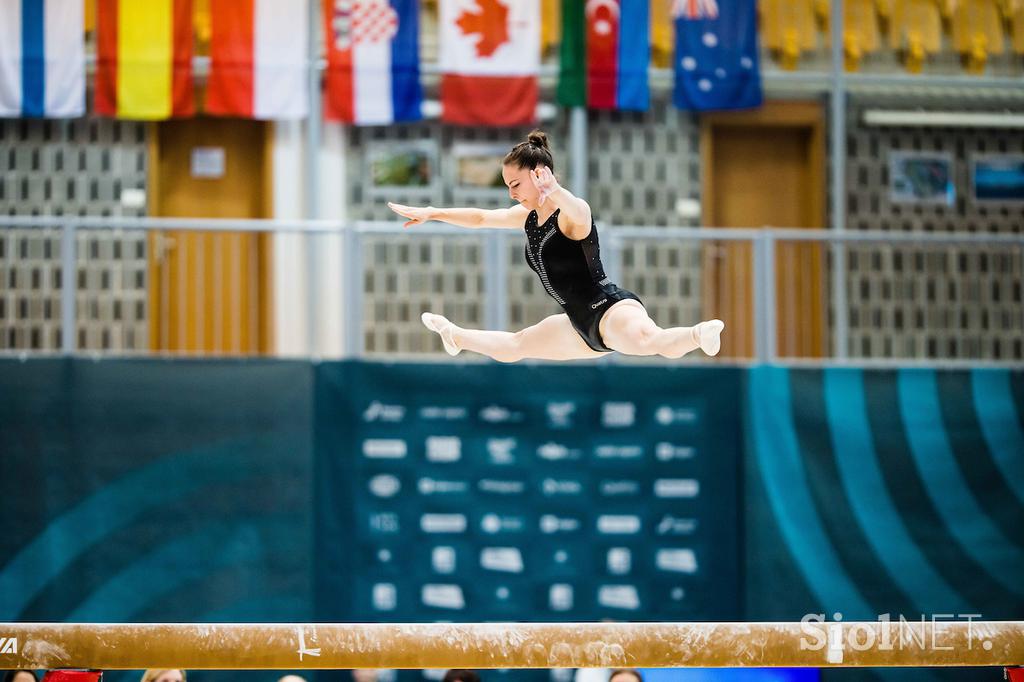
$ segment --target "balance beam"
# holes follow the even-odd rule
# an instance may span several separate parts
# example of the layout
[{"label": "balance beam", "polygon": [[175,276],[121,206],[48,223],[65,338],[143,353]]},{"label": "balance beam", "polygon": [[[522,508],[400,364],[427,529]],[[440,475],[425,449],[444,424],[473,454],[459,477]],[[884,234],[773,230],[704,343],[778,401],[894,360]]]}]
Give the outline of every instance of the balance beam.
[{"label": "balance beam", "polygon": [[903,622],[650,623],[472,623],[450,624],[68,624],[0,623],[0,668],[80,668],[105,670],[157,668],[206,669],[283,669],[426,668],[730,667],[1014,666],[1024,664],[1024,622],[941,621]]}]

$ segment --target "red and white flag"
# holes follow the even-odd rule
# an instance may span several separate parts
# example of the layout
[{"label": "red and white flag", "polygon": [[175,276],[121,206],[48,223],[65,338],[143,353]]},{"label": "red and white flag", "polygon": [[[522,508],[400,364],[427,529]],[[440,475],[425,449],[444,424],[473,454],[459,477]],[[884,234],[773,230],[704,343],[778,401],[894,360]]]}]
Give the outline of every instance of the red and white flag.
[{"label": "red and white flag", "polygon": [[293,119],[306,117],[308,111],[308,74],[307,70],[309,30],[308,3],[291,0],[211,0],[211,59],[205,109],[209,114],[264,119]]},{"label": "red and white flag", "polygon": [[540,0],[440,0],[441,85],[442,121],[464,125],[489,125],[502,126],[525,125],[534,122],[538,97],[537,77],[540,59]]}]

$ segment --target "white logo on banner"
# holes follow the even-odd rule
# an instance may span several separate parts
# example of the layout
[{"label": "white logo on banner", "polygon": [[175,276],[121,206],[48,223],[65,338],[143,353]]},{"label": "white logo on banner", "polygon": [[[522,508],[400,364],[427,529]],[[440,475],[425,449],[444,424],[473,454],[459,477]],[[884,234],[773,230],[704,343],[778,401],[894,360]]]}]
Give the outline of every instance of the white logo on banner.
[{"label": "white logo on banner", "polygon": [[607,428],[624,428],[632,426],[635,422],[636,405],[631,402],[605,402],[602,406],[602,425]]},{"label": "white logo on banner", "polygon": [[374,422],[379,421],[393,423],[401,422],[405,415],[405,407],[401,405],[384,404],[379,401],[372,401],[364,411],[362,417],[364,422]]},{"label": "white logo on banner", "polygon": [[695,479],[657,479],[654,483],[654,496],[661,498],[690,498],[697,497],[699,493],[699,482]]},{"label": "white logo on banner", "polygon": [[676,517],[669,515],[665,515],[659,521],[656,527],[656,531],[658,535],[688,535],[694,533],[697,527],[697,519]]},{"label": "white logo on banner", "polygon": [[423,605],[432,607],[456,610],[460,610],[465,608],[465,603],[462,589],[458,585],[442,584],[425,584],[421,590],[421,597]]},{"label": "white logo on banner", "polygon": [[491,463],[498,465],[514,464],[516,459],[513,450],[517,447],[517,442],[515,438],[489,438],[486,443],[486,446]]},{"label": "white logo on banner", "polygon": [[524,569],[523,559],[520,550],[514,547],[490,547],[481,550],[480,561],[481,567],[488,570],[516,573],[522,573]]},{"label": "white logo on banner", "polygon": [[656,554],[656,567],[661,570],[665,571],[687,573],[689,574],[696,573],[698,568],[695,554],[692,549],[659,549]]},{"label": "white logo on banner", "polygon": [[11,638],[0,637],[0,655],[18,655],[18,639],[13,637]]},{"label": "white logo on banner", "polygon": [[575,460],[580,459],[580,452],[576,449],[570,449],[564,445],[554,442],[550,442],[542,445],[537,449],[537,453],[540,458],[550,461]]},{"label": "white logo on banner", "polygon": [[454,548],[450,546],[439,546],[433,548],[431,555],[431,564],[434,571],[441,574],[450,574],[455,572],[456,568],[456,553]]},{"label": "white logo on banner", "polygon": [[372,513],[369,518],[369,525],[370,529],[376,532],[393,534],[399,532],[400,528],[399,516],[395,513],[389,512]]},{"label": "white logo on banner", "polygon": [[506,407],[497,405],[489,405],[479,411],[480,419],[488,423],[493,424],[520,422],[524,419],[521,412],[515,412]]},{"label": "white logo on banner", "polygon": [[573,587],[568,584],[552,584],[549,589],[549,606],[552,611],[570,611],[573,607]]},{"label": "white logo on banner", "polygon": [[659,442],[655,447],[655,455],[658,461],[667,461],[691,459],[695,454],[695,448],[688,446],[679,446],[664,442]]},{"label": "white logo on banner", "polygon": [[640,482],[633,480],[605,480],[600,482],[600,493],[604,496],[622,496],[635,495],[640,492]]},{"label": "white logo on banner", "polygon": [[598,594],[598,601],[601,606],[630,610],[634,610],[639,609],[640,604],[638,592],[634,585],[604,585],[600,587]]},{"label": "white logo on banner", "polygon": [[421,530],[425,533],[464,533],[467,527],[467,519],[465,515],[461,514],[442,514],[438,513],[432,514],[427,514],[421,515],[420,522]]},{"label": "white logo on banner", "polygon": [[418,479],[417,488],[421,495],[444,494],[453,494],[464,493],[468,491],[468,483],[464,481],[448,480],[440,480],[427,477]]},{"label": "white logo on banner", "polygon": [[539,523],[541,532],[545,534],[549,534],[573,532],[579,530],[581,525],[579,519],[568,517],[560,517],[550,514],[546,514],[541,517]]},{"label": "white logo on banner", "polygon": [[375,459],[400,459],[406,457],[407,453],[407,445],[405,441],[400,439],[367,439],[363,441],[363,455],[368,458]]},{"label": "white logo on banner", "polygon": [[458,421],[466,419],[468,413],[465,407],[424,406],[420,408],[419,415],[421,419],[435,421]]},{"label": "white logo on banner", "polygon": [[613,575],[624,575],[629,573],[631,569],[631,551],[627,548],[619,548],[610,548],[607,553],[607,570]]},{"label": "white logo on banner", "polygon": [[557,479],[547,478],[542,481],[541,488],[542,492],[545,496],[568,495],[580,495],[583,491],[583,485],[581,481],[569,479]]},{"label": "white logo on banner", "polygon": [[595,453],[598,459],[638,459],[642,457],[643,453],[643,447],[639,445],[620,446],[610,445],[600,445],[595,448]]},{"label": "white logo on banner", "polygon": [[456,436],[431,436],[426,439],[426,456],[428,461],[442,463],[453,462],[458,461],[461,457],[461,439]]},{"label": "white logo on banner", "polygon": [[517,480],[482,479],[478,483],[478,488],[480,492],[504,495],[509,495],[522,494],[525,490],[525,482]]},{"label": "white logo on banner", "polygon": [[549,425],[552,428],[570,428],[573,424],[573,417],[577,409],[577,405],[573,402],[566,401],[564,402],[547,402],[546,409]]},{"label": "white logo on banner", "polygon": [[523,518],[515,516],[502,516],[492,513],[484,515],[481,520],[481,529],[486,533],[491,534],[495,534],[503,532],[520,532],[524,529],[525,525]]},{"label": "white logo on banner", "polygon": [[370,479],[368,486],[370,491],[375,497],[388,498],[393,496],[399,492],[401,488],[400,480],[396,476],[389,474],[380,474]]},{"label": "white logo on banner", "polygon": [[697,413],[695,409],[691,408],[674,408],[670,406],[664,405],[658,407],[655,412],[655,420],[661,425],[667,426],[679,423],[693,423],[697,421]]},{"label": "white logo on banner", "polygon": [[640,532],[641,526],[641,520],[639,516],[633,515],[600,515],[597,520],[597,528],[599,533],[604,534],[635,534]]},{"label": "white logo on banner", "polygon": [[397,606],[397,595],[396,586],[391,583],[378,583],[373,586],[372,593],[372,600],[373,608],[378,611],[393,611]]}]

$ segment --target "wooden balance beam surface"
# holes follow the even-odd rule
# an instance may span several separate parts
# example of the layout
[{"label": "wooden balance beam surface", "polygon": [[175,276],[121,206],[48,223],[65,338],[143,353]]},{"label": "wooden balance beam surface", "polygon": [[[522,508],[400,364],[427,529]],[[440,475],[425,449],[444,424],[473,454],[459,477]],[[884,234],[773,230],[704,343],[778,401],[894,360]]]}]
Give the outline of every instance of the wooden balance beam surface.
[{"label": "wooden balance beam surface", "polygon": [[959,621],[932,622],[756,623],[501,623],[415,624],[0,624],[0,668],[79,668],[107,670],[157,668],[205,669],[504,668],[646,667],[733,667],[1008,666],[1024,664],[1024,622]]}]

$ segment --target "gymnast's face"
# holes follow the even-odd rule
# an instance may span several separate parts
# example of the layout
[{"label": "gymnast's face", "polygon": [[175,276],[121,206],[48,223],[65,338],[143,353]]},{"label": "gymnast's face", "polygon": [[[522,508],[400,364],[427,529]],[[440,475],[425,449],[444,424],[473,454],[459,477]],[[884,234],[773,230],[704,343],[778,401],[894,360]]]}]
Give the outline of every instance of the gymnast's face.
[{"label": "gymnast's face", "polygon": [[503,179],[509,190],[510,199],[518,202],[530,211],[538,208],[539,192],[530,177],[530,170],[526,168],[521,168],[511,165],[503,165],[502,170]]}]

